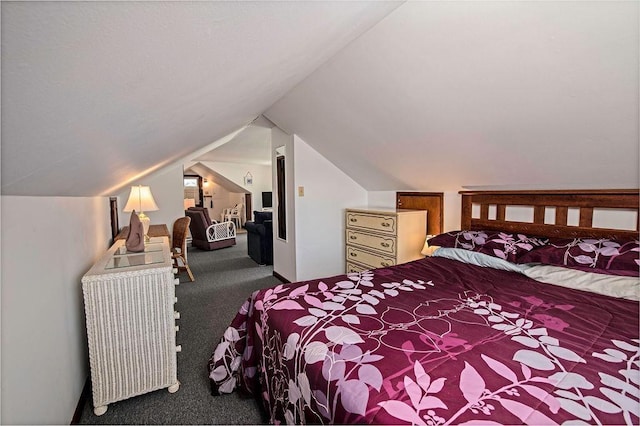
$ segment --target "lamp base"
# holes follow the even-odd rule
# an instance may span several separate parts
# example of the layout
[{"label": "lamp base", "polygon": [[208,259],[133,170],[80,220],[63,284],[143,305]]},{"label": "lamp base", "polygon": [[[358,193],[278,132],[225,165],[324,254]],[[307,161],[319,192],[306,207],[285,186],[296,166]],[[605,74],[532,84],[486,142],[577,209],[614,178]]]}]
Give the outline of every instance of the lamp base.
[{"label": "lamp base", "polygon": [[149,240],[148,232],[150,224],[150,217],[146,216],[142,211],[138,216],[143,226],[143,230],[145,239],[145,242],[148,242]]}]

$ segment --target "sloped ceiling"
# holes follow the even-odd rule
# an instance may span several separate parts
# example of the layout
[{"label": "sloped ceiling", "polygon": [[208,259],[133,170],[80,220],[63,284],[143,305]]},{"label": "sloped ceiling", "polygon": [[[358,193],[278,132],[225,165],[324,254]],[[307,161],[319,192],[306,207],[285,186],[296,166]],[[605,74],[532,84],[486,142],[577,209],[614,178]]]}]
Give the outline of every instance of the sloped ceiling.
[{"label": "sloped ceiling", "polygon": [[212,181],[228,190],[228,191],[238,193],[245,193],[246,191],[244,188],[222,175],[216,172],[205,165],[199,162],[185,170],[185,175],[192,174],[196,174],[207,179]]},{"label": "sloped ceiling", "polygon": [[206,153],[195,158],[193,161],[206,161],[264,165],[271,165],[271,127],[248,125],[226,143],[219,146]]},{"label": "sloped ceiling", "polygon": [[418,189],[423,190],[454,190],[467,185],[509,185],[544,188],[583,187],[638,187],[639,57],[639,2],[406,2],[361,37],[346,47],[265,112],[269,119],[288,132],[294,132],[368,190]]},{"label": "sloped ceiling", "polygon": [[195,151],[248,123],[329,58],[400,4],[394,2],[2,2],[2,195],[92,196],[113,193],[133,179]]}]

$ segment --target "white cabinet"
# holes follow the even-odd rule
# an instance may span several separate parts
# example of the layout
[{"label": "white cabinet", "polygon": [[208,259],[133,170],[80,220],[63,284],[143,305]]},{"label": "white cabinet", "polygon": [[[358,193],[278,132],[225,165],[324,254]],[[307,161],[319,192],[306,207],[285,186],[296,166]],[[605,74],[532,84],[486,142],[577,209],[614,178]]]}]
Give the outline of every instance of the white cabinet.
[{"label": "white cabinet", "polygon": [[117,240],[102,258],[98,260],[82,279],[90,362],[93,401],[95,414],[100,415],[107,411],[107,404],[158,389],[168,388],[169,392],[177,392],[179,385],[177,378],[177,353],[181,350],[176,344],[176,320],[180,315],[174,311],[175,295],[175,286],[178,282],[174,275],[169,244],[166,237],[151,239],[142,253],[126,253],[124,246],[126,240]]},{"label": "white cabinet", "polygon": [[347,209],[345,214],[346,234],[346,272],[358,272],[362,270],[390,266],[422,258],[420,251],[423,247],[426,235],[426,218],[427,212],[423,210]]}]

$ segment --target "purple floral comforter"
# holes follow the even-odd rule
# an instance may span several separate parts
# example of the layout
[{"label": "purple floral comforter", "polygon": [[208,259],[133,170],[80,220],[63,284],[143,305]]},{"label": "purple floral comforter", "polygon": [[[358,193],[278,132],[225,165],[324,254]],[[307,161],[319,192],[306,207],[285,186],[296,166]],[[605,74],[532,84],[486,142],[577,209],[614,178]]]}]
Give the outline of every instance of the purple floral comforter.
[{"label": "purple floral comforter", "polygon": [[457,424],[639,424],[640,351],[638,303],[540,283],[516,273],[482,268],[442,258],[428,258],[393,267],[274,287],[256,292],[243,305],[213,353],[208,365],[214,393],[230,393],[236,388],[262,398],[273,423],[300,423]]}]

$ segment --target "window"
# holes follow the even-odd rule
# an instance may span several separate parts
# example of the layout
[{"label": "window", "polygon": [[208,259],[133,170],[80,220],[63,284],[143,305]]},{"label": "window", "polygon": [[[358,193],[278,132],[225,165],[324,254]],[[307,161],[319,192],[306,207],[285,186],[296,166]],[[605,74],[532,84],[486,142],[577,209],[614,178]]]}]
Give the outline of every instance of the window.
[{"label": "window", "polygon": [[198,187],[198,178],[196,177],[184,177],[184,187]]}]

